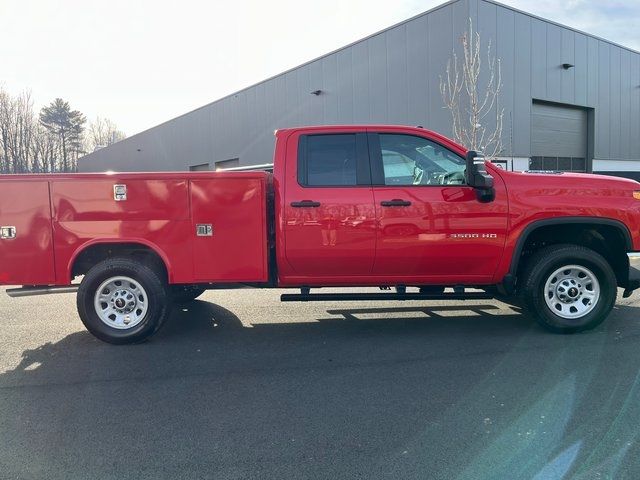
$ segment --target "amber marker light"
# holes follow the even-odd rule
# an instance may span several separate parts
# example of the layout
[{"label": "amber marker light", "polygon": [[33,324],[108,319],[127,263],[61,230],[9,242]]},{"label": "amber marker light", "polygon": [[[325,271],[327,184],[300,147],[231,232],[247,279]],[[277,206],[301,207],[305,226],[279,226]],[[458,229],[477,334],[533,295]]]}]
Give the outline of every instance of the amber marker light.
[{"label": "amber marker light", "polygon": [[640,191],[634,191],[633,193],[633,197],[638,200],[640,200]]}]

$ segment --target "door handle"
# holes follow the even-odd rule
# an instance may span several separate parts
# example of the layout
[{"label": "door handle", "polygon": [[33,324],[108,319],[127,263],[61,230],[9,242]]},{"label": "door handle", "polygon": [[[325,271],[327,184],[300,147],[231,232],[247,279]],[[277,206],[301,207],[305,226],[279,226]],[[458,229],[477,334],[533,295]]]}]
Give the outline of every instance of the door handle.
[{"label": "door handle", "polygon": [[311,208],[320,207],[321,203],[319,202],[308,200],[301,200],[303,201],[295,202],[291,202],[291,207],[298,208]]},{"label": "door handle", "polygon": [[411,205],[411,202],[409,201],[404,200],[400,199],[392,199],[394,200],[386,201],[381,201],[381,206],[388,207],[407,207]]}]

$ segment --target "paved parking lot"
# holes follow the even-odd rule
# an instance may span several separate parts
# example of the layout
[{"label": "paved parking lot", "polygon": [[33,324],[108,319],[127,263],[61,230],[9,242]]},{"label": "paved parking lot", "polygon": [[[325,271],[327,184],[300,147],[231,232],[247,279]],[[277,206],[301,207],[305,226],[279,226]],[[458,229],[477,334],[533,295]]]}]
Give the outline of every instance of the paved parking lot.
[{"label": "paved parking lot", "polygon": [[638,478],[640,471],[640,315],[640,300],[621,300],[607,323],[595,331],[567,337],[544,332],[527,316],[498,302],[407,303],[280,304],[277,291],[210,292],[186,308],[176,308],[168,325],[152,341],[142,345],[118,347],[102,344],[85,331],[76,314],[73,295],[10,299],[0,291],[0,477],[5,478],[143,478],[378,479],[482,479]]}]

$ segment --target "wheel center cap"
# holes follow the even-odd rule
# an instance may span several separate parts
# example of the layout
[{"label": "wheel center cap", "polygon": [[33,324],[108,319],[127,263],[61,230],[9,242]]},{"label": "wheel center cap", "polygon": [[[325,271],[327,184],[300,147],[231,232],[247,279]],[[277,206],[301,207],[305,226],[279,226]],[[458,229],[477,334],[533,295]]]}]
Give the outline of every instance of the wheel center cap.
[{"label": "wheel center cap", "polygon": [[126,304],[125,300],[121,298],[117,298],[119,299],[116,299],[115,304],[117,308],[123,308]]},{"label": "wheel center cap", "polygon": [[579,291],[576,287],[572,287],[568,290],[567,294],[572,298],[576,298],[578,296],[579,292]]}]

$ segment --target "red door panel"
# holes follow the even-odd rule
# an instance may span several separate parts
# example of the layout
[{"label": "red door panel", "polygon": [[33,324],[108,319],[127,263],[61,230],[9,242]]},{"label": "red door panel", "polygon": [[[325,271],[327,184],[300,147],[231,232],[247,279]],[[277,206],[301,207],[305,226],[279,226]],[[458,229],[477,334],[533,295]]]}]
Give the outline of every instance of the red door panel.
[{"label": "red door panel", "polygon": [[[190,189],[192,225],[190,234],[193,239],[193,265],[195,280],[199,282],[266,282],[267,276],[266,175],[259,173],[252,178],[246,173],[243,177],[218,174],[206,179],[190,180]],[[196,230],[198,225],[203,226],[211,225],[211,235],[198,236]]]},{"label": "red door panel", "polygon": [[[375,187],[374,192],[379,227],[376,259],[373,271],[375,275],[400,275],[433,277],[434,281],[447,276],[470,280],[490,280],[501,257],[505,240],[507,221],[506,193],[500,179],[496,178],[496,201],[489,203],[479,203],[473,189],[465,186],[420,186],[399,188],[389,187]],[[381,206],[382,202],[400,198],[412,203],[408,206]]]},{"label": "red door panel", "polygon": [[[325,277],[364,276],[371,274],[375,253],[375,210],[370,180],[364,175],[369,173],[366,140],[364,133],[356,137],[350,130],[343,134],[339,128],[332,128],[329,133],[310,136],[308,141],[295,134],[287,140],[286,187],[282,218],[285,242],[285,254],[287,265],[279,270],[282,277],[298,277],[301,282]],[[306,145],[316,145],[307,149],[309,159],[302,161],[297,149],[304,151]],[[303,175],[298,169],[304,162],[308,178],[301,180]],[[346,184],[337,185],[331,182]]]},{"label": "red door panel", "polygon": [[378,230],[377,235],[376,258],[373,270],[373,275],[416,277],[423,277],[427,283],[489,283],[492,279],[503,252],[507,229],[508,202],[504,183],[498,175],[494,176],[496,196],[492,202],[482,203],[478,200],[474,189],[465,185],[464,170],[465,166],[464,153],[457,147],[443,143],[439,138],[431,138],[425,131],[423,135],[392,131],[369,133],[369,146]]},{"label": "red door panel", "polygon": [[288,198],[311,199],[320,205],[317,207],[292,207],[290,203],[285,206],[286,258],[297,275],[322,276],[367,275],[371,273],[374,258],[375,244],[375,233],[373,195],[371,188],[358,188],[350,191],[348,196],[334,189],[308,189]]},{"label": "red door panel", "polygon": [[[179,221],[188,219],[188,199],[186,193],[186,181],[182,179],[155,179],[119,177],[117,174],[90,179],[80,177],[63,179],[53,178],[51,184],[53,212],[55,220],[59,222],[110,221],[118,222],[123,221],[132,222],[136,221],[165,220]],[[113,191],[115,183],[126,186],[126,201],[115,201]]]},{"label": "red door panel", "polygon": [[15,238],[6,238],[0,239],[0,284],[11,285],[36,284],[51,284],[55,283],[51,218],[48,181],[22,181],[10,180],[5,182],[0,182],[0,227],[14,227]]}]

